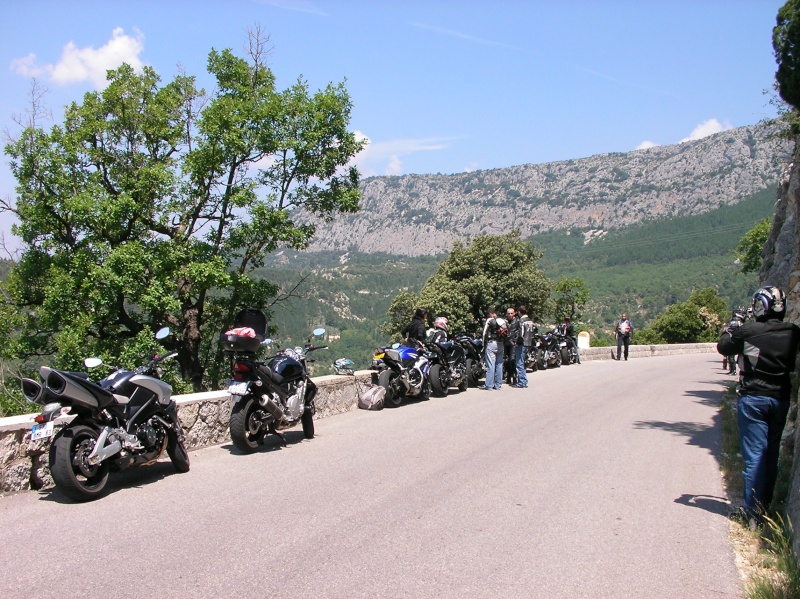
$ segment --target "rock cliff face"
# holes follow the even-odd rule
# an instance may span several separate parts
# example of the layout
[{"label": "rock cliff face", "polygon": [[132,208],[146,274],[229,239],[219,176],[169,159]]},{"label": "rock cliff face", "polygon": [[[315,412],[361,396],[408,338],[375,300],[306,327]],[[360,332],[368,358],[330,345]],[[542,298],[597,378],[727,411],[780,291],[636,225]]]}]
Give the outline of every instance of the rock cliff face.
[{"label": "rock cliff face", "polygon": [[[769,238],[762,254],[764,261],[759,276],[761,284],[775,285],[785,290],[787,297],[787,319],[800,326],[800,244],[797,233],[797,220],[800,209],[800,137],[795,140],[794,159],[788,172],[778,187],[776,213]],[[796,550],[800,553],[800,494],[800,426],[798,426],[798,399],[795,395],[783,439],[782,456],[793,456],[793,463],[788,510],[789,516],[794,525]]]},{"label": "rock cliff face", "polygon": [[366,178],[362,183],[362,211],[325,223],[301,214],[300,220],[317,224],[317,233],[310,250],[354,250],[362,252],[382,251],[407,255],[429,255],[448,251],[456,240],[466,241],[478,234],[502,234],[517,226],[525,237],[544,231],[580,228],[587,238],[606,231],[661,217],[697,214],[735,202],[776,184],[791,159],[791,146],[776,134],[775,124],[764,124],[730,130],[695,141],[625,153],[605,154],[588,158],[451,175],[413,175]]}]

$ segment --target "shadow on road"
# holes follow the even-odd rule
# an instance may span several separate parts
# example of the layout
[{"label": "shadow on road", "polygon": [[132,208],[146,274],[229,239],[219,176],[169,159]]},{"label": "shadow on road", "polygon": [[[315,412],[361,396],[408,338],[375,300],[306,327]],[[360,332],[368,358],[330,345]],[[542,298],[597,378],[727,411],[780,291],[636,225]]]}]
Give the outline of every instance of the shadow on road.
[{"label": "shadow on road", "polygon": [[[141,488],[160,481],[166,477],[179,474],[169,460],[162,460],[149,466],[139,466],[120,472],[110,474],[108,482],[104,491],[98,498],[99,499],[120,490],[131,488]],[[38,491],[40,501],[50,501],[65,504],[80,503],[66,497],[55,487],[51,487]]]},{"label": "shadow on road", "polygon": [[[291,445],[299,443],[305,439],[303,432],[299,430],[283,431],[283,441],[278,435],[272,434],[268,434],[264,439],[264,444],[252,453],[268,452],[275,451]],[[235,455],[246,455],[238,449],[231,443],[220,446]]]},{"label": "shadow on road", "polygon": [[730,504],[726,498],[706,495],[685,494],[675,499],[674,502],[692,507],[699,508],[718,515],[727,515],[730,510]]}]

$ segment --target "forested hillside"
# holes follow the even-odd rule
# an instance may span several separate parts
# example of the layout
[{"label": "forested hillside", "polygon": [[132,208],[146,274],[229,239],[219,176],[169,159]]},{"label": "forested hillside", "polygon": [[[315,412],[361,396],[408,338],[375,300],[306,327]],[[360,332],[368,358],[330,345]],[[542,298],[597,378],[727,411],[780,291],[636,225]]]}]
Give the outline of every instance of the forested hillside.
[{"label": "forested hillside", "polygon": [[[733,251],[744,233],[760,220],[773,213],[775,189],[766,189],[732,206],[725,206],[701,215],[669,218],[610,232],[585,244],[583,235],[573,230],[538,235],[529,239],[545,253],[539,264],[553,282],[562,277],[583,278],[592,296],[583,319],[591,329],[608,330],[621,310],[627,311],[638,327],[643,327],[667,306],[687,299],[693,290],[713,286],[730,305],[745,303],[757,282],[755,275],[742,275],[734,262]],[[386,340],[379,332],[392,298],[404,291],[418,292],[445,255],[412,258],[392,255],[325,252],[280,252],[258,273],[288,289],[305,276],[305,281],[296,292],[302,297],[289,298],[275,305],[273,324],[279,328],[275,338],[292,345],[301,342],[303,334],[318,326],[325,326],[331,335],[342,337],[332,342],[328,357],[318,357],[328,363],[341,356],[353,359],[360,368],[368,365],[372,348]]]}]

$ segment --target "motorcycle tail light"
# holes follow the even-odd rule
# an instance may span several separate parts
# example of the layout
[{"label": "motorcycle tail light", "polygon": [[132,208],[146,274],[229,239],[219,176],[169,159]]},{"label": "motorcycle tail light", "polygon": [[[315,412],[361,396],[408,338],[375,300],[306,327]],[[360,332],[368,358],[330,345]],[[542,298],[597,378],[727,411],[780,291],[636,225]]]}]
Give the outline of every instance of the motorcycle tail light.
[{"label": "motorcycle tail light", "polygon": [[34,417],[34,422],[38,423],[40,424],[45,422],[45,419],[43,414],[38,414],[38,415]]},{"label": "motorcycle tail light", "polygon": [[233,378],[236,380],[244,380],[252,373],[252,369],[250,365],[246,363],[242,362],[236,362],[233,366]]}]

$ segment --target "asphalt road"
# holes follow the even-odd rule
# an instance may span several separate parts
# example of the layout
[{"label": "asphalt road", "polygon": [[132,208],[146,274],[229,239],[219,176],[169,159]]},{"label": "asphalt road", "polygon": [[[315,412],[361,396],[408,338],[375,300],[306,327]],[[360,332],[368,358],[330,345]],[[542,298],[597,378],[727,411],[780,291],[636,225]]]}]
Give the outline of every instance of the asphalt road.
[{"label": "asphalt road", "polygon": [[300,431],[289,431],[287,448],[273,442],[254,455],[241,455],[229,444],[191,452],[192,471],[174,475],[169,462],[114,475],[109,495],[89,504],[71,504],[55,491],[0,497],[0,597],[228,598],[383,597],[436,598],[722,598],[743,596],[728,536],[727,509],[717,459],[720,439],[718,403],[728,377],[715,354],[698,354],[619,361],[595,361],[532,374],[530,389],[474,390],[376,412],[357,411],[317,421],[317,438],[304,440]]}]

